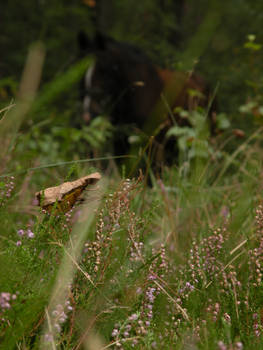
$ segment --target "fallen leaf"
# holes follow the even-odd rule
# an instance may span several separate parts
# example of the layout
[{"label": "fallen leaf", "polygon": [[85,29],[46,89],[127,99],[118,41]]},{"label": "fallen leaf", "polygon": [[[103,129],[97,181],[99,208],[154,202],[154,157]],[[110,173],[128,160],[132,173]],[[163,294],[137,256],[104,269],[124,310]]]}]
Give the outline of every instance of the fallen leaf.
[{"label": "fallen leaf", "polygon": [[48,188],[44,190],[37,192],[35,195],[38,201],[38,205],[50,213],[55,212],[53,213],[61,212],[65,213],[71,209],[79,198],[83,192],[88,186],[96,184],[101,178],[101,175],[97,172],[84,177],[83,177],[71,182],[66,182],[58,186]]}]

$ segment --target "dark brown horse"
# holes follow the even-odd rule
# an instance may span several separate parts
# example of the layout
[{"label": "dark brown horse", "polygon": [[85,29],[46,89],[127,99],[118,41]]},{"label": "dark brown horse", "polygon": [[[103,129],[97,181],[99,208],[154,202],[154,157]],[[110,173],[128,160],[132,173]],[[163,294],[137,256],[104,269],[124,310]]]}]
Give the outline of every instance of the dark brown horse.
[{"label": "dark brown horse", "polygon": [[[141,130],[147,137],[155,134],[161,124],[166,131],[171,123],[171,118],[179,125],[189,125],[189,121],[184,118],[180,118],[178,113],[174,113],[174,108],[178,106],[188,110],[194,109],[198,106],[208,106],[208,89],[203,79],[198,75],[162,69],[153,64],[149,58],[138,48],[132,45],[116,41],[111,38],[98,34],[91,42],[84,33],[79,33],[79,45],[84,55],[92,53],[96,57],[95,65],[87,70],[81,85],[81,95],[83,103],[83,120],[89,122],[91,118],[101,114],[110,116],[112,124],[118,126],[119,130],[116,134],[116,140],[115,154],[125,154],[128,150],[127,139],[133,129]],[[197,91],[198,93],[192,94],[188,92]]]}]

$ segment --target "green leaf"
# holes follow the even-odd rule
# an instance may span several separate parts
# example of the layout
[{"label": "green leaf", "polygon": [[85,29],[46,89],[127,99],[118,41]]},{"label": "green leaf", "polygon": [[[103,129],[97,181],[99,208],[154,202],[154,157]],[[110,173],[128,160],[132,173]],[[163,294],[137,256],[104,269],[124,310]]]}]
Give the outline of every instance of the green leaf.
[{"label": "green leaf", "polygon": [[195,137],[195,132],[192,128],[188,127],[181,127],[175,126],[171,128],[170,128],[166,134],[166,136],[167,138],[173,136],[179,136]]},{"label": "green leaf", "polygon": [[226,114],[224,113],[219,113],[216,117],[216,122],[218,129],[223,130],[225,130],[229,128],[230,126],[230,122]]}]

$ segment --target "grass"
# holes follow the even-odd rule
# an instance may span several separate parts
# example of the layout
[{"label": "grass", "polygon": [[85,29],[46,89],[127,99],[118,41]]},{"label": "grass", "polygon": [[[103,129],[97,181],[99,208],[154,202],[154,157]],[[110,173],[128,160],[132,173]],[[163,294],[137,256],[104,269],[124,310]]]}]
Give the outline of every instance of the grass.
[{"label": "grass", "polygon": [[[186,175],[181,168],[171,168],[151,189],[141,180],[123,180],[119,183],[103,180],[98,190],[91,190],[85,206],[81,205],[73,211],[59,217],[45,214],[30,204],[27,213],[16,210],[19,194],[28,178],[5,177],[1,183],[1,266],[0,270],[1,290],[0,304],[1,316],[1,345],[3,349],[133,349],[253,349],[262,347],[262,314],[263,208],[261,204],[261,161],[256,145],[251,143],[234,159],[232,154],[231,171],[218,172],[216,162],[212,172],[206,165],[201,179],[193,178],[190,170]],[[222,170],[230,166],[228,156],[219,164]]]},{"label": "grass", "polygon": [[[263,347],[262,328],[263,319],[262,296],[263,252],[262,155],[261,143],[262,127],[253,134],[241,141],[233,150],[227,150],[228,144],[233,145],[233,139],[224,135],[217,143],[217,150],[206,147],[207,158],[197,154],[191,159],[182,153],[179,164],[165,169],[161,179],[156,179],[150,169],[146,169],[152,177],[152,187],[147,186],[143,178],[122,179],[104,174],[99,186],[88,191],[85,202],[67,213],[58,215],[49,215],[36,206],[34,193],[41,189],[75,179],[93,171],[86,163],[76,160],[61,163],[61,154],[48,167],[46,155],[35,153],[28,166],[27,149],[30,145],[21,143],[17,130],[11,130],[5,140],[6,153],[2,156],[0,186],[0,349],[97,349],[176,349],[225,350],[258,349]],[[20,115],[18,106],[14,113],[10,106],[0,123],[5,123],[9,112],[22,121],[25,116],[24,109]]]}]

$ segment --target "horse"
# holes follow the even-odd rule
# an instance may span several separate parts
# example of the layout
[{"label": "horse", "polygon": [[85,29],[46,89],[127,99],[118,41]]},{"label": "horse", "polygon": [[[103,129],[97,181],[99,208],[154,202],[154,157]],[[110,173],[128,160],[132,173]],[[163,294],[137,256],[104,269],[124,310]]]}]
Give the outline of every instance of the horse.
[{"label": "horse", "polygon": [[[110,116],[111,123],[118,128],[115,138],[115,153],[118,155],[127,153],[129,148],[128,143],[128,137],[132,130],[140,130],[147,138],[154,134],[158,144],[162,144],[165,132],[174,121],[180,126],[189,125],[189,121],[185,118],[181,118],[179,114],[174,112],[176,106],[188,110],[194,109],[198,106],[206,107],[209,103],[209,88],[202,77],[194,73],[190,75],[182,72],[161,68],[154,64],[141,49],[133,45],[118,41],[98,33],[91,42],[84,32],[79,32],[78,40],[82,55],[95,54],[95,64],[87,70],[81,82],[81,98],[83,102],[83,121],[88,124],[92,118],[101,114]],[[195,94],[188,93],[193,90],[199,92]],[[161,126],[162,132],[157,133]]]}]

